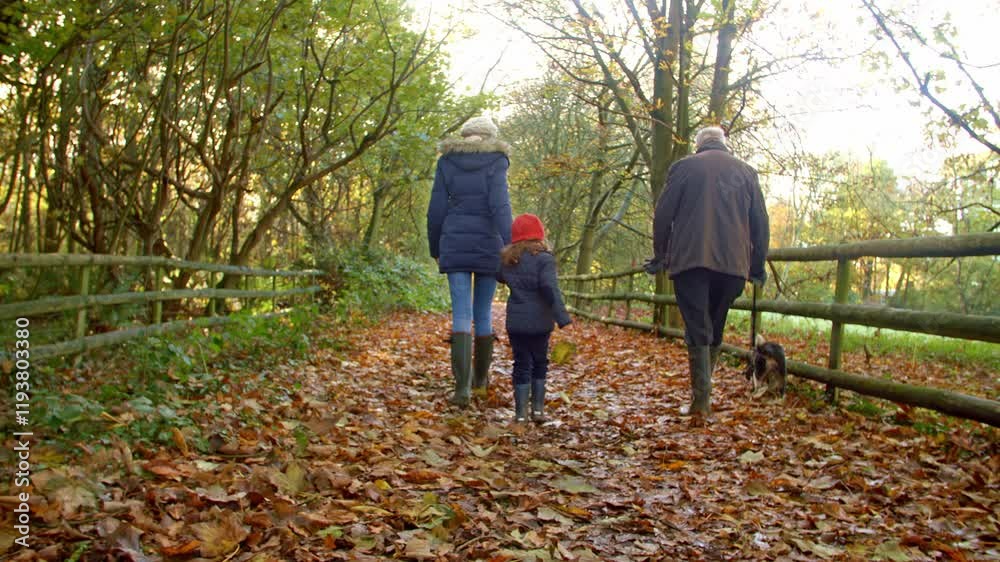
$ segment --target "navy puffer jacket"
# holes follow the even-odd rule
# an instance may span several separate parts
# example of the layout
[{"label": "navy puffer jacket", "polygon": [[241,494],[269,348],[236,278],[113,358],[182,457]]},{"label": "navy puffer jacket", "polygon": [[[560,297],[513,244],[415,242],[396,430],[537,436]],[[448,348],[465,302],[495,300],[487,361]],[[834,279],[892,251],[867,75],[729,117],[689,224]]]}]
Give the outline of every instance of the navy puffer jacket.
[{"label": "navy puffer jacket", "polygon": [[441,143],[442,156],[438,159],[434,183],[427,215],[427,231],[431,257],[438,259],[440,273],[469,272],[481,274],[496,274],[500,270],[500,249],[510,242],[512,218],[507,185],[508,155],[509,145],[490,136],[484,139],[473,137],[466,139],[452,139]]},{"label": "navy puffer jacket", "polygon": [[510,292],[507,303],[506,314],[506,328],[509,333],[524,334],[540,334],[552,332],[556,323],[563,328],[572,321],[566,309],[558,286],[556,265],[554,256],[547,252],[540,252],[534,255],[527,251],[522,253],[517,264],[502,267],[498,280],[508,285]]}]

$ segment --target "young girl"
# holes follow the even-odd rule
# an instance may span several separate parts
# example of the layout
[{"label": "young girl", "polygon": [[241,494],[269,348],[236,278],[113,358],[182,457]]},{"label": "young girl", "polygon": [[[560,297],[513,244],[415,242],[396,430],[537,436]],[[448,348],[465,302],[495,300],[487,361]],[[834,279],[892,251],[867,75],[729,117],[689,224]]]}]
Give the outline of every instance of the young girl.
[{"label": "young girl", "polygon": [[562,328],[571,323],[558,287],[555,260],[544,241],[544,228],[539,218],[532,214],[522,214],[514,219],[511,231],[511,243],[501,250],[501,270],[498,280],[508,285],[510,291],[506,312],[506,327],[514,358],[513,377],[516,422],[526,422],[528,414],[528,402],[530,397],[532,419],[539,424],[544,421],[544,399],[548,360],[548,343],[555,324]]}]

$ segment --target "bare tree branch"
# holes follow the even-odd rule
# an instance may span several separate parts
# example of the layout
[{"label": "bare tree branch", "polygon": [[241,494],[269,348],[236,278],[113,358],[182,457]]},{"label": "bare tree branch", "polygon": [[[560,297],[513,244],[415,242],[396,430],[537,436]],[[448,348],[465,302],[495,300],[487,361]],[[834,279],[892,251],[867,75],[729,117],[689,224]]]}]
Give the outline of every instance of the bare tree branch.
[{"label": "bare tree branch", "polygon": [[1000,155],[1000,146],[991,142],[974,129],[967,120],[955,110],[946,105],[933,94],[930,89],[931,73],[926,73],[922,76],[913,63],[908,52],[904,49],[887,23],[885,14],[878,8],[873,0],[862,0],[862,2],[872,15],[877,25],[892,43],[900,57],[909,69],[918,87],[920,93],[947,116],[952,124],[966,131],[969,136],[996,154]]}]

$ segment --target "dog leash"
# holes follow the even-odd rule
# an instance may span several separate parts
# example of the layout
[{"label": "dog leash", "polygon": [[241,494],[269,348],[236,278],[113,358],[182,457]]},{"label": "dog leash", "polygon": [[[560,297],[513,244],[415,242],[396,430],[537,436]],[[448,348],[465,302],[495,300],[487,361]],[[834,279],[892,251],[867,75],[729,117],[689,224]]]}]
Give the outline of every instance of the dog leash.
[{"label": "dog leash", "polygon": [[756,340],[757,328],[756,324],[757,304],[757,298],[758,288],[756,283],[752,283],[752,296],[751,319],[751,337],[750,341],[751,359],[751,364],[753,360],[752,355],[756,345]]}]

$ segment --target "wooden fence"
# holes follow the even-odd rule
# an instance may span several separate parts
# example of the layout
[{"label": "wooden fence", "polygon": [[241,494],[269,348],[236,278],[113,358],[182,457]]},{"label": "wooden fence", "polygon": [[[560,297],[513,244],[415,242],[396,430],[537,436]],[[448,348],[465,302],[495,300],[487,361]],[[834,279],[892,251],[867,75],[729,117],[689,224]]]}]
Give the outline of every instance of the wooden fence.
[{"label": "wooden fence", "polygon": [[[132,339],[182,330],[189,327],[220,325],[232,321],[231,317],[218,315],[226,299],[271,299],[271,314],[278,312],[278,300],[310,295],[319,291],[320,287],[309,281],[323,272],[316,270],[276,270],[194,262],[160,257],[62,254],[0,254],[0,270],[18,268],[79,268],[78,294],[71,296],[53,296],[27,301],[0,304],[0,321],[25,319],[30,323],[31,319],[55,313],[76,311],[75,339],[30,347],[32,359],[72,354],[119,343]],[[98,307],[131,304],[151,304],[150,323],[93,335],[86,335],[88,310]],[[142,268],[149,277],[150,290],[107,294],[91,294],[91,269],[95,267],[127,267]],[[208,316],[163,322],[163,302],[183,299],[206,299]],[[162,281],[166,272],[171,270],[188,270],[206,272],[205,289],[162,290]],[[243,289],[216,289],[216,278],[219,273],[238,276],[243,279]],[[270,278],[270,290],[250,286],[253,281]],[[290,288],[278,288],[278,279],[292,284]],[[0,361],[10,355],[0,351]],[[305,286],[297,286],[302,278],[306,280]]]},{"label": "wooden fence", "polygon": [[[837,261],[837,272],[833,303],[814,303],[766,300],[757,300],[757,311],[828,320],[832,321],[829,355],[826,368],[789,360],[789,373],[827,384],[829,398],[835,399],[835,388],[843,388],[864,394],[930,409],[1000,427],[1000,402],[945,390],[928,388],[840,371],[844,325],[852,324],[989,342],[1000,343],[1000,317],[906,310],[887,307],[847,304],[852,274],[852,260],[862,257],[878,258],[1000,256],[1000,232],[957,236],[869,241],[838,245],[774,249],[769,252],[768,261]],[[677,305],[675,296],[633,292],[634,276],[645,272],[640,267],[612,273],[562,276],[561,280],[577,282],[578,290],[567,290],[563,292],[575,306],[570,306],[571,312],[600,322],[655,332],[666,336],[683,338],[683,330],[631,320],[631,302],[645,302],[656,306]],[[582,303],[599,301],[626,302],[624,319],[605,316],[585,309]],[[749,358],[749,349],[724,343],[723,351],[745,358]],[[750,299],[740,298],[733,304],[734,309],[751,310]],[[629,290],[619,293],[618,288],[620,280],[627,280]],[[611,282],[610,292],[599,292],[599,284]],[[656,318],[667,318],[663,313]]]}]

